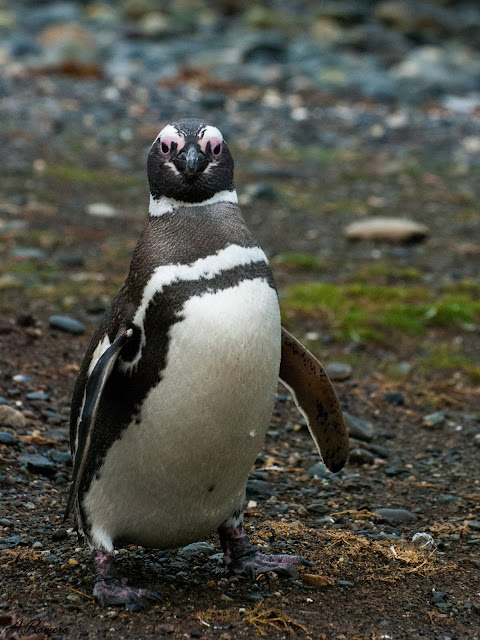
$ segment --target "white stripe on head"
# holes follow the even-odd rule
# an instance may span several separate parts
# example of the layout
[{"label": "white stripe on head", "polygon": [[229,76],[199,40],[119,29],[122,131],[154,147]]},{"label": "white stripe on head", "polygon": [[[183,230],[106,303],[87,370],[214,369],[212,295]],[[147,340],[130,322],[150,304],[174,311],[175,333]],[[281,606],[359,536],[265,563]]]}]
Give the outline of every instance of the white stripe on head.
[{"label": "white stripe on head", "polygon": [[180,134],[178,130],[172,125],[168,125],[161,130],[157,137],[156,141],[159,140],[161,144],[166,144],[170,150],[172,143],[175,143],[177,146],[177,150],[182,149],[185,144],[184,136]]},{"label": "white stripe on head", "polygon": [[224,202],[238,204],[238,197],[235,190],[225,190],[217,193],[209,199],[199,202],[187,202],[163,196],[156,200],[151,194],[150,197],[149,216],[160,216],[171,212],[180,207],[196,207],[210,205]]},{"label": "white stripe on head", "polygon": [[210,142],[210,147],[212,150],[216,146],[220,144],[224,141],[223,136],[219,129],[211,125],[207,125],[202,131],[198,142],[202,152],[205,152],[208,143]]}]

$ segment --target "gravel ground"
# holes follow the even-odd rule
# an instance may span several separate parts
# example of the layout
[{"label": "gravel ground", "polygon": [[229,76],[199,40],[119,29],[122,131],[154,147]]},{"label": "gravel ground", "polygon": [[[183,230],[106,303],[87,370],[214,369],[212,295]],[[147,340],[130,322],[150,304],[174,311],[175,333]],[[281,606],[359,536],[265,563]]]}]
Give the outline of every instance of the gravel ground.
[{"label": "gravel ground", "polygon": [[[157,5],[146,1],[117,3],[1,3],[0,133],[3,153],[0,192],[0,499],[0,628],[5,638],[213,638],[292,637],[334,640],[472,640],[479,638],[480,450],[480,337],[479,94],[478,7],[467,3],[418,3],[412,19],[409,2],[331,3],[266,3],[245,11],[237,2],[198,4],[193,15],[189,2]],[[88,551],[61,521],[71,470],[67,428],[71,390],[90,335],[123,279],[145,215],[148,198],[145,163],[148,146],[165,123],[183,116],[203,116],[221,129],[235,154],[237,187],[247,222],[273,261],[285,324],[328,365],[351,431],[351,456],[344,470],[334,476],[324,469],[292,400],[280,386],[268,438],[249,481],[246,510],[249,534],[264,551],[301,553],[313,563],[294,583],[267,576],[252,584],[224,574],[215,537],[192,547],[166,552],[132,547],[119,551],[122,569],[132,583],[157,590],[164,603],[138,615],[118,609],[100,610],[92,600],[93,570]],[[353,243],[345,236],[346,225],[386,216],[426,225],[425,238],[398,243],[379,238]]]}]

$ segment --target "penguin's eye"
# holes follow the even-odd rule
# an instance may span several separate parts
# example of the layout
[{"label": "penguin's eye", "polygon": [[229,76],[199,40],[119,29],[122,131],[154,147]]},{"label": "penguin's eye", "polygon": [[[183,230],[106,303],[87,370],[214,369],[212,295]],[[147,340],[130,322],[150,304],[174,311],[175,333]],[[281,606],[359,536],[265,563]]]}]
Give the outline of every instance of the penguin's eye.
[{"label": "penguin's eye", "polygon": [[161,144],[161,151],[165,154],[166,154],[170,151],[170,147],[169,146],[166,142],[162,141]]},{"label": "penguin's eye", "polygon": [[221,148],[221,144],[219,143],[212,147],[212,154],[216,157],[220,154]]}]

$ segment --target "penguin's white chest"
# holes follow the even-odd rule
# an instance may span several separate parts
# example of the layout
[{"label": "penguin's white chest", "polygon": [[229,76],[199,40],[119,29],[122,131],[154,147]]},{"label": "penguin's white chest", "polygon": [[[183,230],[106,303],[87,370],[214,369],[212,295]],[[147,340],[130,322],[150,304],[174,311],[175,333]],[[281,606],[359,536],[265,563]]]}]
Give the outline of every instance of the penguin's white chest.
[{"label": "penguin's white chest", "polygon": [[98,475],[93,481],[85,497],[84,505],[92,526],[91,537],[95,546],[111,549],[113,541],[123,541],[155,547],[179,546],[206,536],[213,531],[237,509],[242,508],[246,482],[267,430],[273,407],[280,363],[280,317],[276,293],[262,278],[244,281],[230,288],[190,298],[179,313],[181,320],[172,326],[166,367],[159,385],[151,389],[142,406],[139,418],[128,426],[110,448]]}]

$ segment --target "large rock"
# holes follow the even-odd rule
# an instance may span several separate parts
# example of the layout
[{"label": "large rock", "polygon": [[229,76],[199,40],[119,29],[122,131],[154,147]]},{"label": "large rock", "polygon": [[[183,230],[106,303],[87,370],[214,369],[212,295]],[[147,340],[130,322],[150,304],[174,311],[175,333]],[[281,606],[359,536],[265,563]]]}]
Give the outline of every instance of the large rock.
[{"label": "large rock", "polygon": [[349,240],[356,241],[364,240],[371,241],[382,241],[396,243],[418,242],[423,240],[428,235],[429,229],[424,225],[408,219],[399,218],[377,217],[372,218],[366,218],[357,222],[352,223],[345,228],[345,235]]},{"label": "large rock", "polygon": [[24,415],[19,411],[12,408],[6,405],[0,405],[0,425],[9,427],[13,429],[20,429],[26,427],[26,419]]}]

